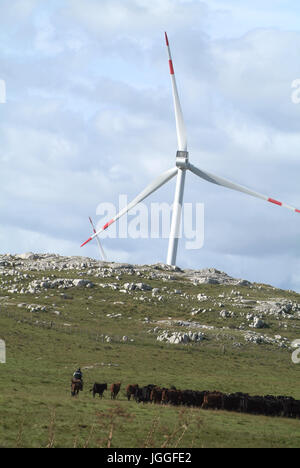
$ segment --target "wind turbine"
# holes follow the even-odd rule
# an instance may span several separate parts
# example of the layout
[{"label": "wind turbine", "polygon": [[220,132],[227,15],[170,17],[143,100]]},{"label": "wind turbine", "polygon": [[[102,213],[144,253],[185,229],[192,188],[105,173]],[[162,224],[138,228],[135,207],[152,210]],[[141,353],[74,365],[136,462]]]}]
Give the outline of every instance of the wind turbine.
[{"label": "wind turbine", "polygon": [[193,166],[189,161],[189,154],[187,151],[187,142],[186,131],[178,93],[171,53],[167,33],[165,33],[165,37],[169,59],[169,64],[172,86],[178,145],[178,150],[176,156],[176,166],[162,174],[150,184],[131,202],[97,232],[81,245],[81,248],[109,227],[113,223],[135,206],[146,198],[174,177],[177,176],[177,178],[173,208],[170,234],[166,264],[175,266],[177,253],[180,224],[186,172],[188,170],[200,178],[217,185],[229,188],[289,209],[300,214],[300,210],[262,194],[256,192],[243,186]]},{"label": "wind turbine", "polygon": [[100,240],[97,234],[95,227],[91,218],[90,216],[89,219],[89,220],[92,226],[93,231],[97,241],[100,253],[100,257],[101,257],[103,261],[107,261],[107,258],[103,248],[100,242]]}]

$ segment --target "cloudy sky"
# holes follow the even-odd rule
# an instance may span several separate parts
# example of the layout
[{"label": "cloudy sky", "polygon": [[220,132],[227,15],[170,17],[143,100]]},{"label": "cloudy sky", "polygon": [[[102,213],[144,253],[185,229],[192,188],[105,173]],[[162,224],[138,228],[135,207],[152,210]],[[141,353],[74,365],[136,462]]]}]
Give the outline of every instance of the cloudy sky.
[{"label": "cloudy sky", "polygon": [[[81,249],[80,244],[90,236],[89,215],[100,227],[104,221],[97,208],[100,203],[113,203],[118,207],[120,193],[132,199],[160,173],[174,166],[177,143],[167,53],[164,40],[164,31],[168,32],[181,101],[187,128],[190,159],[194,165],[300,208],[300,106],[292,102],[292,82],[300,77],[300,5],[291,0],[208,0],[51,0],[0,0],[0,79],[6,82],[6,103],[0,104],[0,173],[1,253],[42,252],[98,257],[97,245],[93,242]],[[185,239],[180,240],[177,263],[184,268],[214,267],[235,276],[300,291],[300,215],[288,210],[205,182],[188,173],[186,178],[185,203],[204,203],[205,239],[203,249],[187,250]],[[109,259],[134,263],[154,263],[166,260],[167,239],[130,239],[106,237],[102,241]],[[175,185],[173,180],[148,199],[147,206],[152,202],[172,203]]]}]

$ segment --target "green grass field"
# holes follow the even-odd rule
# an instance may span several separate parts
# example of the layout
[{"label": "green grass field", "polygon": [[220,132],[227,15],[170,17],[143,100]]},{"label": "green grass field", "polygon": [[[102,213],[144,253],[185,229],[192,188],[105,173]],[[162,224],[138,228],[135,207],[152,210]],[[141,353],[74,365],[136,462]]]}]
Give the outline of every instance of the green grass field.
[{"label": "green grass field", "polygon": [[[273,346],[242,343],[240,347],[233,346],[234,342],[241,341],[238,328],[243,319],[237,313],[243,309],[235,309],[236,316],[224,324],[219,315],[219,309],[209,302],[204,307],[212,309],[210,313],[194,319],[202,323],[218,327],[218,332],[208,331],[206,340],[200,343],[174,345],[158,342],[155,335],[147,332],[156,325],[156,321],[169,318],[191,320],[190,309],[200,306],[194,296],[201,292],[210,296],[210,301],[232,290],[232,286],[205,285],[194,286],[184,280],[162,283],[156,280],[144,280],[155,288],[165,286],[173,290],[177,288],[190,295],[189,301],[179,295],[171,295],[161,303],[137,301],[134,296],[98,286],[99,282],[112,282],[114,279],[99,279],[92,276],[87,277],[97,285],[92,289],[74,288],[65,291],[57,290],[46,291],[36,296],[12,294],[0,290],[1,307],[0,314],[0,337],[6,341],[7,363],[0,365],[0,447],[7,447],[176,447],[180,448],[199,447],[300,447],[300,420],[275,418],[217,411],[206,411],[196,408],[173,407],[150,404],[138,404],[125,398],[125,386],[130,383],[145,385],[151,383],[167,387],[174,385],[177,389],[216,390],[227,392],[244,392],[255,395],[285,395],[300,399],[300,365],[292,364],[290,351]],[[248,298],[264,299],[272,297],[287,297],[299,302],[299,295],[266,287],[259,289],[238,287]],[[121,391],[116,401],[111,401],[109,392],[104,393],[104,399],[93,398],[89,390],[95,382],[112,382],[122,382]],[[278,321],[270,319],[265,333],[272,335],[279,333],[291,340],[299,338],[298,322],[283,330]],[[85,386],[78,398],[70,398],[70,380],[73,372],[79,366],[83,369]],[[33,313],[17,305],[21,303],[46,305],[47,312]],[[139,282],[141,278],[123,275],[122,282]],[[77,277],[74,272],[59,272],[58,277]],[[42,277],[45,273],[27,272],[34,278]],[[106,317],[112,313],[122,313],[119,318]],[[104,341],[104,335],[110,335],[112,342]],[[151,298],[151,293],[142,292],[138,294]],[[124,335],[130,339],[126,342],[121,342]],[[145,316],[153,323],[144,323]],[[55,315],[52,311],[59,311],[61,315]]]}]

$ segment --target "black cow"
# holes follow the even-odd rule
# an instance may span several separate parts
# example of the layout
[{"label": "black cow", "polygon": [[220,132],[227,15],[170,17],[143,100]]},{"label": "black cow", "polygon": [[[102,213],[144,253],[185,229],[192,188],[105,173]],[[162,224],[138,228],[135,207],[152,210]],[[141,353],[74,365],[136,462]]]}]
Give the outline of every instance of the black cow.
[{"label": "black cow", "polygon": [[187,406],[201,407],[203,403],[204,397],[207,392],[208,391],[195,391],[190,389],[186,389],[182,391],[181,390],[180,399],[180,404]]},{"label": "black cow", "polygon": [[196,393],[192,390],[187,389],[182,391],[182,404],[188,406],[194,406],[196,401],[195,396],[194,398],[194,393]]},{"label": "black cow", "polygon": [[267,404],[265,398],[261,396],[256,395],[258,396],[250,396],[246,398],[246,412],[252,414],[262,415],[266,414],[267,410]]},{"label": "black cow", "polygon": [[245,411],[245,399],[247,399],[248,395],[241,393],[236,393],[232,394],[225,394],[223,398],[223,409],[229,411],[234,411],[236,412]]},{"label": "black cow", "polygon": [[135,394],[134,399],[135,397],[136,402],[140,403],[141,402],[149,402],[152,390],[156,385],[149,384],[149,385],[139,388],[137,388]]},{"label": "black cow", "polygon": [[294,400],[292,403],[292,412],[291,416],[294,418],[300,418],[300,401],[298,400]]},{"label": "black cow", "polygon": [[194,394],[195,402],[195,406],[200,407],[201,407],[204,401],[204,397],[207,393],[207,391],[195,391]]},{"label": "black cow", "polygon": [[278,400],[280,400],[282,406],[283,412],[282,410],[282,415],[285,417],[292,417],[293,413],[293,405],[295,401],[294,398],[286,396],[277,396]]},{"label": "black cow", "polygon": [[103,384],[98,383],[94,383],[93,388],[89,391],[92,392],[93,392],[93,396],[95,399],[95,394],[99,394],[99,397],[102,398],[104,390],[107,390],[107,383],[101,383]]},{"label": "black cow", "polygon": [[270,395],[266,395],[264,398],[265,402],[265,415],[270,416],[274,416],[278,417],[283,415],[284,409],[281,399],[275,396]]}]

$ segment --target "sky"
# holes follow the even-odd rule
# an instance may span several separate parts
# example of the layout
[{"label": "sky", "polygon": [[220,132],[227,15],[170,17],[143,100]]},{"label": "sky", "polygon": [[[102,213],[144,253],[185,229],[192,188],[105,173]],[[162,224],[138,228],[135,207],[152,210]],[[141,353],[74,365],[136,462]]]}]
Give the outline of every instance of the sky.
[{"label": "sky", "polygon": [[[100,228],[107,220],[98,205],[108,202],[118,207],[120,194],[126,195],[130,201],[161,173],[175,165],[177,143],[172,94],[164,32],[168,32],[180,98],[187,130],[190,160],[195,166],[221,176],[300,209],[299,173],[300,169],[300,104],[294,103],[292,83],[300,77],[300,4],[290,0],[208,0],[50,0],[0,0],[0,83],[5,83],[5,102],[0,100],[0,229],[1,253],[54,252],[63,255],[99,256],[96,241],[79,248],[91,233],[88,215]],[[182,268],[217,268],[233,276],[300,292],[300,215],[246,195],[210,184],[188,172],[186,179],[184,203],[204,205],[204,242],[201,249],[186,249],[186,238],[179,241],[177,264]],[[110,261],[149,264],[166,261],[168,239],[109,237],[107,230],[101,241]],[[175,184],[173,179],[144,203],[173,203]]]}]

